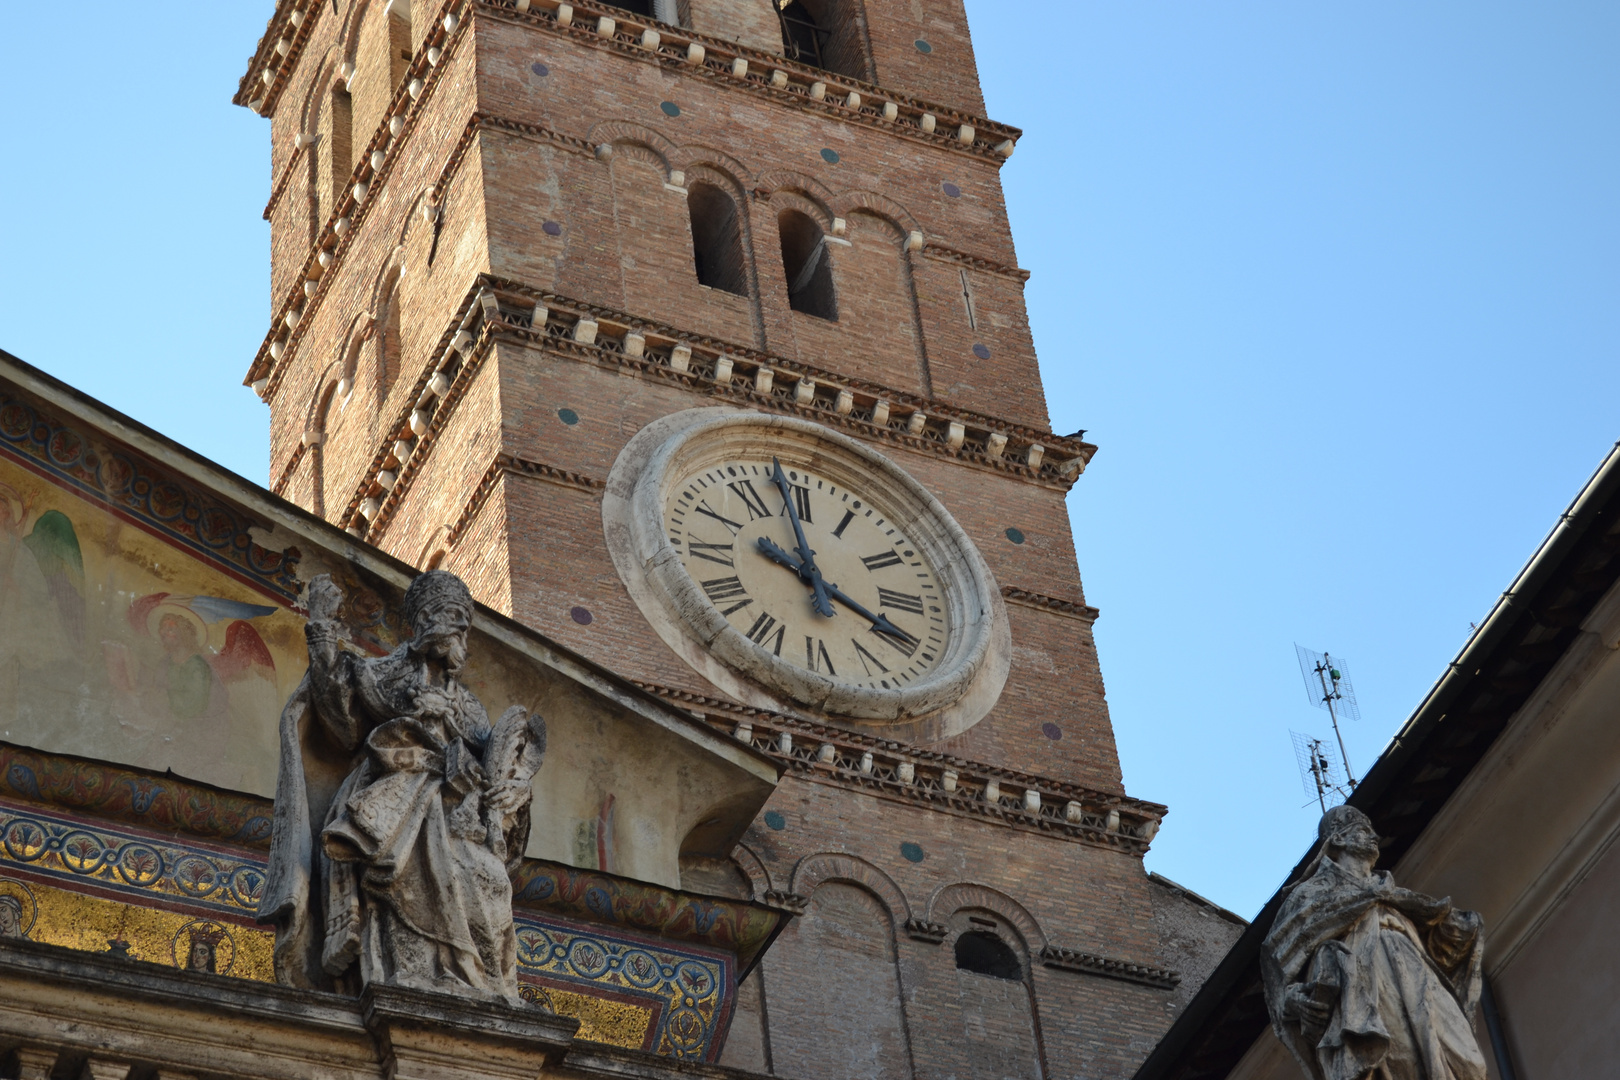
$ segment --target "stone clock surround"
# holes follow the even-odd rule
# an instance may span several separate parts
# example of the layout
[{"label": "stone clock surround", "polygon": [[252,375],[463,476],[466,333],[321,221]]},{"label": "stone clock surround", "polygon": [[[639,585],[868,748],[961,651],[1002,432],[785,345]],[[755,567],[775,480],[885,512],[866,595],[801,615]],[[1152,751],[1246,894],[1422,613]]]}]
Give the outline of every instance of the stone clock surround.
[{"label": "stone clock surround", "polygon": [[[760,707],[877,724],[896,737],[932,740],[952,736],[972,726],[993,708],[1010,670],[1011,646],[1006,612],[999,588],[972,542],[938,501],[894,462],[861,443],[806,420],[721,408],[700,408],[673,414],[645,427],[625,446],[608,478],[602,513],[608,551],[632,598],[665,643],[701,675],[742,702]],[[701,462],[760,455],[782,457],[785,468],[797,463],[855,491],[883,510],[924,553],[938,575],[947,600],[948,640],[939,664],[915,685],[901,690],[855,686],[812,673],[757,649],[706,600],[665,535],[664,510],[670,482]]]}]

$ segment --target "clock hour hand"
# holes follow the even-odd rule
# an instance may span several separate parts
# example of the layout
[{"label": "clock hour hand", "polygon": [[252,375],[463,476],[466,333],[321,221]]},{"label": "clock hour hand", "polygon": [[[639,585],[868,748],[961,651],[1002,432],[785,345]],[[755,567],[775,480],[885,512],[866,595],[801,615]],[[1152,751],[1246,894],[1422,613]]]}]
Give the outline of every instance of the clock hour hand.
[{"label": "clock hour hand", "polygon": [[779,490],[794,530],[797,543],[796,550],[802,564],[797,572],[813,589],[813,608],[819,614],[829,617],[834,614],[827,587],[814,561],[814,553],[808,545],[786,476],[781,468],[779,459],[773,457],[773,472],[771,479]]},{"label": "clock hour hand", "polygon": [[[914,637],[893,624],[881,613],[874,613],[847,595],[835,585],[828,583],[825,587],[829,595],[872,624],[874,630],[887,636],[903,641],[917,641]],[[758,548],[766,557],[804,577],[805,573],[802,561],[767,538],[762,537],[757,540]]]}]

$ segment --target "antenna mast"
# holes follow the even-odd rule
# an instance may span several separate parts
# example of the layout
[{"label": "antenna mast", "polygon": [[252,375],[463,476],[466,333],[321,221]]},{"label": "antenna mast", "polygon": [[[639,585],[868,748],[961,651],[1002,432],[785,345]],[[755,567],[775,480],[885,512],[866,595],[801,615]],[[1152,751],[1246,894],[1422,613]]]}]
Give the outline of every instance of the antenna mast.
[{"label": "antenna mast", "polygon": [[1344,769],[1345,780],[1352,791],[1357,783],[1348,758],[1339,721],[1341,716],[1353,720],[1359,719],[1359,711],[1348,675],[1347,665],[1341,660],[1335,660],[1330,654],[1306,649],[1296,644],[1296,650],[1308,697],[1312,704],[1328,711]]}]

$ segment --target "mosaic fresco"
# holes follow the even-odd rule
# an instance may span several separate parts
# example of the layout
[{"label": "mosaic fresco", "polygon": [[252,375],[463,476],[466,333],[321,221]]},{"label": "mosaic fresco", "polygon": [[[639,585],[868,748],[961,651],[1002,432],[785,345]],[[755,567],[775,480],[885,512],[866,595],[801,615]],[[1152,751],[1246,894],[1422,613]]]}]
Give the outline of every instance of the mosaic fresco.
[{"label": "mosaic fresco", "polygon": [[731,955],[720,951],[672,946],[667,942],[606,935],[551,919],[521,912],[516,915],[519,966],[525,997],[550,1004],[557,1012],[570,1016],[568,998],[587,986],[599,1005],[591,1019],[598,1034],[579,1033],[584,1037],[685,1059],[715,1060],[729,1022],[735,972]]},{"label": "mosaic fresco", "polygon": [[[247,575],[246,522],[175,487],[172,529],[151,518],[171,484],[152,481],[135,465],[51,426],[14,401],[0,407],[0,738],[101,759],[183,771],[231,789],[270,794],[277,760],[274,720],[306,663],[301,618],[282,603],[285,583],[269,575]],[[141,488],[148,516],[138,517],[109,494],[111,481],[97,489],[106,506],[89,503],[87,485],[126,467],[119,474],[128,500]],[[197,551],[213,544],[242,558],[228,573],[218,557]],[[10,768],[7,785],[28,785],[28,778]],[[183,545],[177,531],[190,517],[191,540]],[[18,449],[36,449],[53,471]]]},{"label": "mosaic fresco", "polygon": [[135,454],[103,444],[86,433],[40,413],[31,403],[16,397],[0,396],[0,448],[25,465],[117,512],[122,511],[179,546],[252,585],[258,591],[291,604],[301,588],[291,569],[296,555],[267,551],[255,543],[248,530],[252,523],[234,509],[203,492],[175,480]]},{"label": "mosaic fresco", "polygon": [[[151,963],[273,982],[273,934],[253,922],[266,871],[262,848],[211,843],[11,798],[0,798],[0,938],[19,937],[89,952],[111,952]],[[739,958],[727,948],[602,928],[528,908],[516,914],[522,996],[581,1021],[580,1038],[692,1060],[715,1060],[729,1024]],[[573,895],[581,911],[620,922],[714,930],[740,921],[703,914],[716,905],[669,891],[530,861],[524,867],[531,892],[545,892],[558,903]],[[69,792],[147,790],[185,806],[187,784],[0,746],[10,788],[17,768],[48,775]]]},{"label": "mosaic fresco", "polygon": [[667,939],[705,943],[735,955],[744,973],[781,928],[785,917],[782,912],[758,906],[692,895],[602,873],[527,859],[514,876],[514,903],[596,922],[607,922]]}]

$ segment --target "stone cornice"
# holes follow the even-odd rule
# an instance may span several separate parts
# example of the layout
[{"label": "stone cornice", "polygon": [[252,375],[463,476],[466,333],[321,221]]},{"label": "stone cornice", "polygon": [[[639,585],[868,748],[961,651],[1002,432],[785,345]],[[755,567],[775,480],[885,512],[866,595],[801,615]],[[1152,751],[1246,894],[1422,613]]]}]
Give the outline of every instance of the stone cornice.
[{"label": "stone cornice", "polygon": [[924,806],[931,810],[1103,847],[1140,857],[1145,853],[1167,810],[1165,806],[1057,780],[912,747],[907,744],[659,685],[637,682],[644,689],[777,760],[802,779],[865,792],[892,801]]},{"label": "stone cornice", "polygon": [[[521,13],[513,0],[473,0],[473,7],[494,17],[535,26],[585,45],[655,62],[664,68],[703,78],[715,85],[755,93],[779,104],[892,133],[941,148],[971,153],[999,163],[1010,155],[1022,132],[1017,128],[789,59],[779,54],[755,49],[634,14],[620,7],[583,1],[564,5],[555,0],[532,0]],[[601,32],[603,18],[614,23],[611,36]],[[570,7],[567,23],[558,16],[559,7]]]},{"label": "stone cornice", "polygon": [[1003,597],[1009,602],[1061,615],[1082,621],[1089,625],[1100,615],[1099,609],[1084,604],[1052,597],[1005,584],[1001,589]]}]

